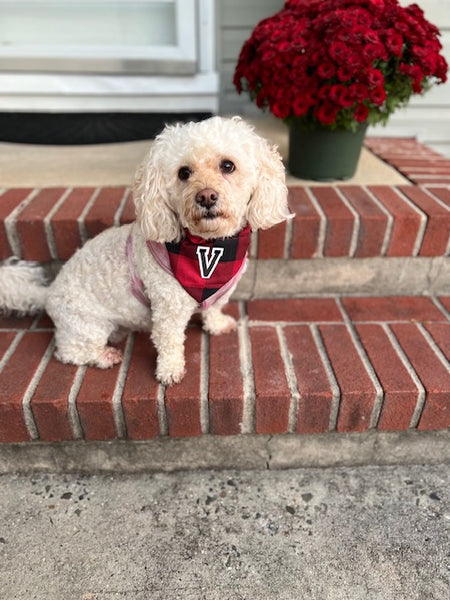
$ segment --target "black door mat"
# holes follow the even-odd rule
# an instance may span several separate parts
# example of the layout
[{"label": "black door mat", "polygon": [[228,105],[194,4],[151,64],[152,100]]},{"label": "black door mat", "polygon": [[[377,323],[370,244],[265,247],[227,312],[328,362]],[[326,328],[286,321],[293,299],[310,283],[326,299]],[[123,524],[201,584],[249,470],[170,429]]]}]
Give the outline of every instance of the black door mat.
[{"label": "black door mat", "polygon": [[2,112],[0,116],[0,141],[7,142],[55,145],[73,145],[107,143],[121,142],[151,139],[161,132],[166,124],[178,122],[197,121],[210,117],[211,113],[198,112],[192,113],[16,113]]}]

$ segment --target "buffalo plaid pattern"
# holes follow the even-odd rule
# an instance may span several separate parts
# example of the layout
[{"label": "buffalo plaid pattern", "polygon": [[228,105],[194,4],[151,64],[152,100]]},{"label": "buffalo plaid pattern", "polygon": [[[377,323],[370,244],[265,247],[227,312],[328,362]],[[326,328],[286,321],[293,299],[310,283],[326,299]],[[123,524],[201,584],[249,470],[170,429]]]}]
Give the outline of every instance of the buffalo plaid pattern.
[{"label": "buffalo plaid pattern", "polygon": [[174,276],[187,292],[200,304],[218,291],[225,285],[239,272],[245,260],[250,242],[251,231],[250,227],[246,227],[237,234],[231,237],[206,240],[200,237],[194,236],[187,231],[184,239],[176,243],[166,243],[166,248],[169,256],[171,268]]}]

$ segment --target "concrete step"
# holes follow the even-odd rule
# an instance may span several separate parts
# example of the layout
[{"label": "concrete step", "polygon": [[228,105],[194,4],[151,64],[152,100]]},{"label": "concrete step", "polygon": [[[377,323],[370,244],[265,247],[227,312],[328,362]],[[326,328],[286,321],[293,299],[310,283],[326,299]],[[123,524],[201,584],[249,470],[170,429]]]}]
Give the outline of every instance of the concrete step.
[{"label": "concrete step", "polygon": [[146,334],[131,334],[123,344],[124,358],[122,365],[109,370],[64,365],[53,359],[53,325],[46,315],[26,319],[4,318],[0,319],[0,442],[14,442],[84,440],[146,440],[164,437],[188,437],[205,435],[268,434],[294,433],[298,434],[359,433],[375,430],[382,431],[440,430],[450,427],[450,297],[365,297],[345,296],[275,300],[262,299],[230,303],[228,311],[240,321],[236,332],[212,338],[201,330],[196,318],[188,329],[186,343],[187,375],[180,384],[166,389],[154,379],[155,351]]}]

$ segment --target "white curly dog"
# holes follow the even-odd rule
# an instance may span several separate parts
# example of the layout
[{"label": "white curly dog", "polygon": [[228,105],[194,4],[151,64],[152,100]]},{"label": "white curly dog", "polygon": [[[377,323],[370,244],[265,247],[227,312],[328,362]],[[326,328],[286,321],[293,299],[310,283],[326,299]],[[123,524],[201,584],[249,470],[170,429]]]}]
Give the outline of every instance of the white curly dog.
[{"label": "white curly dog", "polygon": [[[229,119],[214,117],[200,122],[169,126],[157,137],[144,161],[137,170],[134,191],[136,221],[132,224],[110,228],[85,244],[62,268],[53,282],[47,287],[42,266],[11,258],[0,267],[0,310],[31,314],[45,309],[55,324],[56,356],[61,362],[109,368],[122,360],[121,352],[109,344],[120,340],[130,330],[150,331],[157,353],[156,378],[166,386],[179,382],[185,374],[184,344],[186,327],[193,313],[200,310],[204,329],[212,334],[227,333],[236,327],[235,319],[221,312],[244,270],[250,230],[265,229],[290,217],[284,168],[278,151],[255,133],[252,127],[237,117]],[[227,281],[212,284],[213,291],[207,287],[222,259],[229,259]],[[184,272],[185,265],[200,271],[193,283]],[[182,259],[181,243],[189,238],[192,248]],[[205,301],[191,293],[196,285],[205,296]],[[179,258],[181,277],[174,277]],[[236,247],[242,258],[234,263]]]}]

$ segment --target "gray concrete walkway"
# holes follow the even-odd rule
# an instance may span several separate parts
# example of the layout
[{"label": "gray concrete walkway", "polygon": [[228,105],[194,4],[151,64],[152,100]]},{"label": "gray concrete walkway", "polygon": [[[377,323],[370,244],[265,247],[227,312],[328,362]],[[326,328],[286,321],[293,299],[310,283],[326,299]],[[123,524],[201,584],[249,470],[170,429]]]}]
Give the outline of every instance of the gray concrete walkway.
[{"label": "gray concrete walkway", "polygon": [[[0,187],[15,187],[78,186],[103,186],[132,185],[137,165],[141,162],[151,145],[151,140],[124,143],[71,146],[54,146],[23,144],[0,143]],[[359,185],[383,184],[390,185],[410,183],[403,176],[368,150],[363,149],[355,177],[345,183]],[[285,159],[288,153],[288,129],[281,121],[268,117],[247,119],[254,124],[257,131],[279,147],[280,152]],[[297,179],[287,174],[287,185],[324,185]]]},{"label": "gray concrete walkway", "polygon": [[0,599],[6,600],[325,600],[448,600],[450,585],[450,482],[448,465],[419,466],[415,465],[275,471],[209,471],[184,473],[111,476],[42,475],[26,476],[5,475],[0,478]]}]

